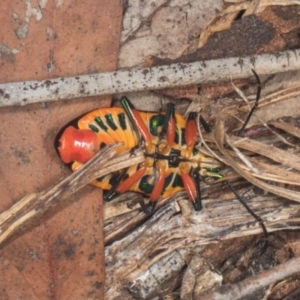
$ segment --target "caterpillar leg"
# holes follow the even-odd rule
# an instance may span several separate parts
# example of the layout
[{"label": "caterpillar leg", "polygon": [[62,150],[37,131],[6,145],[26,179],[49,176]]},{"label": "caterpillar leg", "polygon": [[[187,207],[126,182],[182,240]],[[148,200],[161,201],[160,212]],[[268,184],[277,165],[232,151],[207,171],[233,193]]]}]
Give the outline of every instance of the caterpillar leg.
[{"label": "caterpillar leg", "polygon": [[195,200],[192,203],[194,207],[195,210],[198,211],[202,210],[201,193],[200,185],[200,181],[199,168],[195,168],[197,169],[193,169],[192,174],[193,179],[195,183],[196,188],[196,192],[197,196]]},{"label": "caterpillar leg", "polygon": [[192,170],[191,175],[190,175],[188,171],[181,167],[181,177],[183,182],[184,188],[187,194],[189,199],[192,203],[196,211],[200,211],[202,209],[201,196],[200,185],[199,187],[200,182],[199,169],[197,168]]},{"label": "caterpillar leg", "polygon": [[163,189],[165,180],[165,176],[164,172],[160,174],[158,179],[154,186],[154,187],[149,199],[149,203],[147,204],[145,204],[142,200],[140,203],[142,209],[145,214],[149,215],[153,214],[154,211],[156,207],[158,201],[161,195],[161,193]]},{"label": "caterpillar leg", "polygon": [[139,202],[139,203],[141,207],[143,212],[147,215],[152,215],[156,207],[157,203],[157,201],[153,202],[149,202],[148,204],[145,204],[143,200]]},{"label": "caterpillar leg", "polygon": [[[200,168],[192,168],[190,173],[190,167],[185,163],[181,163],[180,167],[182,180],[189,199],[192,203],[196,211],[200,211],[202,209],[200,185],[200,176],[199,174]],[[197,115],[195,112],[191,112],[188,116],[186,126],[185,134],[186,146],[187,146],[185,154],[185,158],[190,158],[193,152],[195,145],[197,141],[197,130],[196,119]]]},{"label": "caterpillar leg", "polygon": [[123,96],[120,101],[121,104],[126,114],[129,119],[133,129],[136,134],[139,141],[139,144],[143,144],[142,138],[144,140],[146,151],[147,153],[151,153],[155,152],[155,146],[153,145],[150,133],[145,123],[141,117],[139,113],[134,107],[127,97]]},{"label": "caterpillar leg", "polygon": [[146,167],[144,167],[140,169],[123,181],[116,187],[115,191],[120,194],[127,192],[138,180],[140,180],[145,173],[146,171]]},{"label": "caterpillar leg", "polygon": [[185,156],[188,158],[190,157],[192,153],[194,148],[197,141],[197,130],[196,119],[197,115],[195,112],[191,112],[188,116],[186,125],[185,136],[187,148]]},{"label": "caterpillar leg", "polygon": [[160,137],[163,138],[165,135],[167,138],[167,145],[170,149],[171,148],[175,140],[176,125],[175,112],[175,105],[172,103],[168,103],[167,105],[167,109],[165,117],[165,119]]},{"label": "caterpillar leg", "polygon": [[[159,199],[163,190],[165,182],[165,165],[158,161],[158,174],[159,172],[158,178],[151,193],[149,200],[149,204],[147,206],[144,202],[140,202],[142,209],[147,215],[151,215],[154,212],[157,202]],[[126,192],[137,182],[143,177],[146,171],[147,167],[143,167],[133,174],[127,178],[128,179],[123,180],[126,175],[126,169],[122,172],[118,179],[118,183],[109,191],[106,197],[110,201],[116,193],[121,194]]]},{"label": "caterpillar leg", "polygon": [[104,192],[104,196],[103,197],[105,201],[109,202],[114,199],[117,195],[117,189],[126,176],[129,169],[130,168],[127,168],[123,169],[116,179],[116,180],[110,190]]},{"label": "caterpillar leg", "polygon": [[163,162],[159,161],[157,162],[158,178],[155,183],[149,199],[149,203],[145,204],[144,202],[140,202],[140,204],[142,209],[145,214],[150,215],[154,212],[156,205],[161,196],[164,187],[166,174],[165,176],[165,165]]}]

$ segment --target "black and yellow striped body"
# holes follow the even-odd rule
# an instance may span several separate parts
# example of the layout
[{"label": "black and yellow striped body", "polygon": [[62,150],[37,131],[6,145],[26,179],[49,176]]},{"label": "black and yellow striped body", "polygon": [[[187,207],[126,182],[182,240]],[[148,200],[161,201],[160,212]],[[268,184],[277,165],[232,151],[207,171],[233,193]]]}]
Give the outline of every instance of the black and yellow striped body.
[{"label": "black and yellow striped body", "polygon": [[[176,127],[175,140],[171,148],[167,152],[162,155],[152,156],[154,162],[152,166],[148,167],[145,174],[129,190],[147,195],[150,195],[157,178],[157,171],[154,164],[158,160],[165,160],[167,164],[165,184],[160,198],[166,198],[184,189],[179,166],[182,161],[187,164],[189,169],[198,168],[201,175],[220,177],[216,170],[221,166],[219,162],[212,158],[206,157],[195,148],[190,154],[185,153],[186,148],[185,135],[186,120],[179,114],[175,114],[176,122]],[[87,129],[96,133],[102,145],[112,144],[120,142],[124,144],[118,148],[118,154],[138,146],[138,138],[123,108],[114,107],[112,108],[102,108],[91,112],[87,114],[78,121],[78,129]],[[152,142],[156,147],[157,153],[162,154],[163,148],[165,151],[166,138],[160,136],[165,119],[164,113],[139,112],[140,116],[150,132]],[[116,183],[122,171],[118,171],[93,181],[92,184],[106,190],[110,190]],[[125,179],[135,173],[142,165],[132,165],[126,172]],[[74,170],[80,167],[81,163],[75,161],[72,165],[72,169]],[[172,155],[176,157],[175,162],[167,158]]]}]

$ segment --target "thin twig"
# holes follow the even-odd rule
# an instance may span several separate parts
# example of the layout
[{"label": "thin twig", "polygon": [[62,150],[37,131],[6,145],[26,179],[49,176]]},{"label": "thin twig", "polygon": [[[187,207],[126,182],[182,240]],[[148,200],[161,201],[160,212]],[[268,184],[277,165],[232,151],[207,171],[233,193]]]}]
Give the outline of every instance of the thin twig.
[{"label": "thin twig", "polygon": [[60,78],[56,78],[39,81],[29,81],[0,84],[0,106],[24,105],[32,103],[60,100],[120,93],[134,92],[144,90],[168,88],[197,84],[201,84],[214,81],[222,81],[232,79],[248,78],[252,74],[251,69],[255,69],[258,74],[274,74],[287,71],[294,71],[300,69],[300,50],[294,50],[271,54],[266,54],[243,57],[238,57],[189,63],[181,63],[154,67],[137,70],[120,70],[115,72],[111,72]]}]

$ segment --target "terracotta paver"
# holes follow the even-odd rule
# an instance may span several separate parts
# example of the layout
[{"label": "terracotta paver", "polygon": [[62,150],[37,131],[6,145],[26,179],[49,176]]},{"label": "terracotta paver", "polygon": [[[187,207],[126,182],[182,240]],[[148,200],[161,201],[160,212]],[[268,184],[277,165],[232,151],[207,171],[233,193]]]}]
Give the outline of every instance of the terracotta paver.
[{"label": "terracotta paver", "polygon": [[[0,83],[24,80],[34,80],[104,71],[111,71],[116,68],[122,17],[122,1],[97,0],[77,1],[68,0],[44,1],[37,2],[28,0],[22,1],[2,0],[0,14],[1,25],[0,34]],[[0,251],[0,299],[102,299],[104,276],[102,232],[102,196],[101,191],[92,187],[86,187],[59,206],[50,211],[41,219],[36,221],[31,228],[5,244]],[[94,108],[110,105],[110,97],[96,98],[53,103],[28,105],[24,107],[12,107],[0,108],[0,191],[1,195],[0,212],[4,211],[19,199],[28,193],[41,191],[55,183],[70,172],[60,161],[54,148],[55,137],[62,126],[79,115]]]}]

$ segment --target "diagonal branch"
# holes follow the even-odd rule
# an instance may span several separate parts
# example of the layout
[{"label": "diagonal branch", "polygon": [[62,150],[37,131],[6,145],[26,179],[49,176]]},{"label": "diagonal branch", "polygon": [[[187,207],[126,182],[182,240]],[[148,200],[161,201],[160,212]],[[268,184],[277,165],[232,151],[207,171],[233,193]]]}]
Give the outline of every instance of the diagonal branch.
[{"label": "diagonal branch", "polygon": [[144,161],[144,156],[141,150],[136,150],[134,155],[129,152],[124,153],[121,155],[115,156],[115,150],[118,146],[118,144],[110,146],[107,146],[102,150],[92,159],[78,170],[54,186],[42,192],[27,195],[16,203],[9,209],[0,214],[0,245],[9,237],[15,233],[26,228],[31,222],[35,218],[41,215],[51,207],[56,205],[95,179],[110,173]]}]

